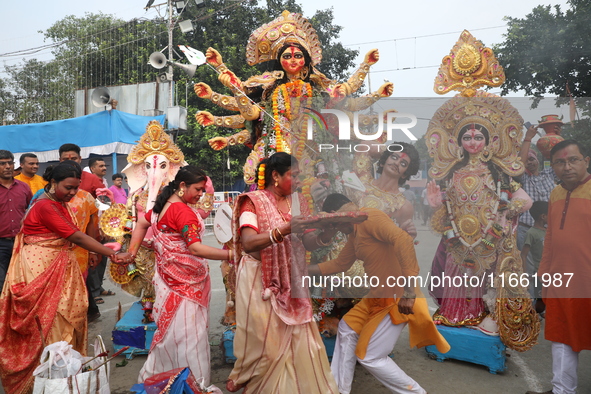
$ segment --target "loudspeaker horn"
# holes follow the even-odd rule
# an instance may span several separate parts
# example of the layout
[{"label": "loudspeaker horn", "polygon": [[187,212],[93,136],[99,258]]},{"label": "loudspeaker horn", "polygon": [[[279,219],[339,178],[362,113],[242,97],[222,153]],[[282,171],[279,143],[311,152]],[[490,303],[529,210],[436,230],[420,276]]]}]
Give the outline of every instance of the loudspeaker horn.
[{"label": "loudspeaker horn", "polygon": [[155,52],[150,55],[149,60],[149,64],[155,68],[160,69],[164,68],[167,64],[167,60],[165,55],[160,52]]},{"label": "loudspeaker horn", "polygon": [[181,69],[187,74],[189,78],[193,77],[196,71],[197,66],[192,64],[185,64],[174,62],[168,62],[171,64]]},{"label": "loudspeaker horn", "polygon": [[97,107],[103,107],[107,105],[111,102],[112,99],[110,95],[109,90],[105,87],[98,87],[96,88],[95,88],[91,96],[91,100],[93,104]]}]

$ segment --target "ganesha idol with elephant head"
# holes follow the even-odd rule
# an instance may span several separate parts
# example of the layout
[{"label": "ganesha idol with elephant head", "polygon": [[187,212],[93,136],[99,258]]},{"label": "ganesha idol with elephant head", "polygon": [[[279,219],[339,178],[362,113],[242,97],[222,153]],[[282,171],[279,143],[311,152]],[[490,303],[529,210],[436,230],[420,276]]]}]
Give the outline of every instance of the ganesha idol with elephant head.
[{"label": "ganesha idol with elephant head", "polygon": [[154,206],[155,201],[162,187],[174,180],[179,169],[187,164],[184,160],[184,156],[180,149],[174,144],[171,138],[164,130],[158,121],[150,121],[145,132],[138,144],[131,151],[127,159],[129,163],[123,171],[127,177],[130,188],[130,198],[137,210],[138,217],[141,217]]},{"label": "ganesha idol with elephant head", "polygon": [[[128,247],[131,232],[139,218],[143,217],[153,207],[157,197],[163,187],[173,180],[181,167],[187,164],[184,159],[184,154],[175,144],[159,122],[154,120],[149,122],[145,132],[138,143],[131,151],[127,158],[128,164],[123,171],[127,177],[130,188],[129,198],[126,207],[122,204],[115,204],[104,213],[101,222],[101,227],[105,233],[114,236],[124,249]],[[109,273],[113,281],[121,286],[123,290],[137,297],[142,296],[142,302],[145,311],[146,321],[151,321],[151,311],[154,300],[154,290],[152,281],[155,265],[155,260],[152,244],[153,235],[151,229],[147,233],[133,263],[128,265],[111,263]],[[213,189],[211,186],[197,208],[202,216],[206,216],[212,208]],[[105,224],[113,228],[103,228]]]}]

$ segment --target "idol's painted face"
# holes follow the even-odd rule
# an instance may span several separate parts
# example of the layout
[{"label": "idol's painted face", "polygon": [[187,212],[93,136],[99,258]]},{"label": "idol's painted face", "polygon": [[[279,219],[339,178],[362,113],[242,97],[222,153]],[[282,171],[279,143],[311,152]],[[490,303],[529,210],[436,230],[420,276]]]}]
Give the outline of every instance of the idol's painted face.
[{"label": "idol's painted face", "polygon": [[462,136],[461,141],[462,147],[470,154],[474,154],[478,153],[482,151],[486,143],[486,139],[482,132],[475,129],[470,129]]},{"label": "idol's painted face", "polygon": [[305,60],[303,52],[298,48],[293,46],[286,49],[281,55],[280,61],[282,66],[283,70],[289,74],[294,75],[299,73],[305,65]]},{"label": "idol's painted face", "polygon": [[388,158],[384,164],[382,171],[382,175],[389,176],[394,178],[398,178],[403,177],[410,164],[411,159],[406,153],[402,152],[393,152]]}]

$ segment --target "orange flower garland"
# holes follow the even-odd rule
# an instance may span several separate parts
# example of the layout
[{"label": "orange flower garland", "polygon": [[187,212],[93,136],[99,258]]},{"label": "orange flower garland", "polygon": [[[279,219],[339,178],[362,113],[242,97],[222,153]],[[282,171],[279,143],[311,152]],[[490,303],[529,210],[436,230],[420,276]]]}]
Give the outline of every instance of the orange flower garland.
[{"label": "orange flower garland", "polygon": [[[297,80],[280,85],[273,93],[272,98],[272,103],[273,117],[275,121],[273,128],[275,132],[276,152],[282,152],[291,153],[290,149],[284,138],[281,127],[280,114],[288,120],[292,120],[299,111],[300,104],[299,100],[296,100],[296,105],[292,113],[291,102],[291,98],[308,97],[310,102],[312,95],[312,88],[310,84],[302,81],[303,80]],[[283,102],[284,109],[280,109],[280,97]],[[302,150],[303,148],[303,139],[302,141]]]},{"label": "orange flower garland", "polygon": [[265,170],[266,164],[261,164],[259,165],[258,174],[258,188],[261,190],[265,188]]}]

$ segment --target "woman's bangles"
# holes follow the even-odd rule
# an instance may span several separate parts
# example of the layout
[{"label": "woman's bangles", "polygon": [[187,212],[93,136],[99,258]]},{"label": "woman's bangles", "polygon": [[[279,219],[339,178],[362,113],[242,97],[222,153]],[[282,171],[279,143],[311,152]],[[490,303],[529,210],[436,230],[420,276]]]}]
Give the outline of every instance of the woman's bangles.
[{"label": "woman's bangles", "polygon": [[273,228],[269,233],[269,237],[272,244],[280,243],[283,242],[284,238],[285,238],[283,234],[280,232],[279,228]]}]

